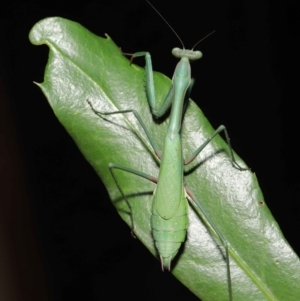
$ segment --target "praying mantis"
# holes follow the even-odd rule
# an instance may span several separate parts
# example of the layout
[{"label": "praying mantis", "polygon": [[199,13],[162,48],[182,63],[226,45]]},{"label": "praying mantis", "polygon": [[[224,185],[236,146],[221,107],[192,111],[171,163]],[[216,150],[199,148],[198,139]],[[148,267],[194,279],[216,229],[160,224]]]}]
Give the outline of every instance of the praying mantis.
[{"label": "praying mantis", "polygon": [[[224,249],[227,270],[228,292],[228,300],[233,300],[229,259],[229,244],[220,231],[206,212],[201,203],[184,181],[184,165],[191,163],[208,144],[220,133],[224,132],[229,148],[232,167],[242,172],[250,169],[241,166],[236,162],[226,127],[222,125],[187,158],[183,158],[181,135],[181,128],[184,113],[188,104],[190,95],[194,82],[191,76],[190,61],[199,60],[202,56],[201,51],[194,51],[194,47],[206,37],[197,42],[191,50],[185,49],[184,45],[179,37],[169,24],[165,21],[181,42],[182,48],[173,48],[172,53],[179,61],[174,72],[171,86],[162,104],[158,104],[155,97],[155,89],[153,77],[152,64],[150,53],[142,51],[131,54],[131,61],[137,57],[145,57],[146,65],[145,69],[146,75],[146,92],[148,103],[154,116],[159,119],[171,108],[169,124],[165,137],[163,150],[160,150],[137,111],[133,109],[129,109],[109,112],[99,111],[95,109],[92,102],[87,98],[87,101],[94,113],[101,117],[119,114],[133,114],[145,133],[157,157],[160,161],[160,168],[158,177],[113,162],[109,164],[109,170],[115,182],[130,211],[132,233],[134,236],[134,216],[131,205],[118,180],[115,170],[120,170],[143,178],[158,185],[153,194],[151,224],[152,234],[160,260],[162,270],[171,270],[171,262],[176,257],[181,245],[185,240],[188,227],[188,200],[195,209],[203,222]],[[147,1],[160,16],[164,19],[151,3]]]}]

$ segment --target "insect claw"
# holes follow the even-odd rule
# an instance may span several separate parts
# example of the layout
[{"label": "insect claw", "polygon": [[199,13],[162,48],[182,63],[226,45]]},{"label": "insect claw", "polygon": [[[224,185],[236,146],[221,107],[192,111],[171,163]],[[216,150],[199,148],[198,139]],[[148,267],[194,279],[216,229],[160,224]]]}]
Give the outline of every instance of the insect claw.
[{"label": "insect claw", "polygon": [[131,65],[134,58],[134,54],[132,53],[126,53],[122,51],[121,47],[119,48],[122,54],[126,56],[131,56],[130,61],[130,65]]},{"label": "insect claw", "polygon": [[132,63],[134,58],[133,54],[130,59],[130,66]]},{"label": "insect claw", "polygon": [[235,162],[231,162],[233,163],[233,167],[234,167],[241,171],[245,171],[250,170],[251,172],[251,168],[247,167],[244,168],[239,165],[239,164],[234,161]]},{"label": "insect claw", "polygon": [[135,230],[131,229],[131,235],[135,240],[137,238],[134,233],[134,231]]}]

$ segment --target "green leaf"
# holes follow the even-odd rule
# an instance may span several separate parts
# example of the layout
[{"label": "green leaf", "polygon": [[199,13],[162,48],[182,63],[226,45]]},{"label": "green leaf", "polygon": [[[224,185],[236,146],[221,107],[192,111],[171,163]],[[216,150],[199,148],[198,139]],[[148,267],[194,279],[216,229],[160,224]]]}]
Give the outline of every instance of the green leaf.
[{"label": "green leaf", "polygon": [[[96,36],[78,24],[61,18],[47,18],[36,24],[30,32],[30,41],[36,45],[47,44],[50,49],[49,59],[45,73],[45,79],[42,84],[38,84],[46,96],[55,114],[75,141],[82,153],[95,170],[107,188],[112,202],[126,223],[130,223],[129,211],[108,170],[108,163],[113,162],[156,176],[159,170],[159,164],[141,127],[132,114],[114,115],[101,118],[95,115],[86,101],[90,100],[98,110],[109,112],[124,109],[134,109],[139,112],[155,141],[162,148],[168,122],[168,118],[156,122],[152,116],[146,98],[144,87],[144,69],[130,64],[110,38],[104,39]],[[210,218],[219,229],[230,245],[230,261],[233,295],[233,301],[245,300],[249,301],[272,300],[294,301],[300,298],[300,261],[286,241],[264,200],[255,175],[250,171],[239,171],[231,165],[227,144],[218,135],[200,154],[192,165],[186,169],[186,182],[200,201]],[[192,207],[189,213],[189,226],[187,239],[173,263],[172,273],[193,292],[203,300],[228,300],[227,273],[224,249],[216,238],[212,236]],[[155,256],[156,254],[151,234],[150,221],[152,193],[155,188],[154,184],[134,175],[121,171],[117,171],[117,177],[132,206],[136,235]],[[186,157],[213,133],[213,129],[201,111],[191,100],[182,124],[183,155]],[[159,73],[155,73],[156,95],[158,100],[162,101],[170,86],[170,79]],[[238,158],[239,165],[245,165]]]}]

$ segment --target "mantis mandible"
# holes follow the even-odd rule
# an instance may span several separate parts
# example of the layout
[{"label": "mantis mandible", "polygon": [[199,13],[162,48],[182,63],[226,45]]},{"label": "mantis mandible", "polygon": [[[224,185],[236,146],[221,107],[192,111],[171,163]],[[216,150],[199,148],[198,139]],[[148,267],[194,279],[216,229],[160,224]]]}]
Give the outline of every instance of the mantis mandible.
[{"label": "mantis mandible", "polygon": [[192,50],[202,39],[190,50],[185,49],[184,45],[178,35],[149,1],[147,1],[168,25],[178,38],[184,48],[174,48],[171,53],[180,60],[175,69],[172,80],[172,84],[162,104],[158,107],[155,97],[155,90],[153,76],[152,63],[150,53],[146,52],[137,52],[131,55],[131,61],[137,57],[145,57],[146,65],[145,69],[146,73],[146,91],[147,99],[152,111],[153,115],[158,118],[164,115],[171,106],[170,120],[164,143],[164,147],[161,152],[156,143],[151,136],[138,112],[132,109],[109,112],[103,112],[95,110],[91,102],[87,100],[93,111],[99,116],[132,113],[137,119],[144,131],[157,157],[160,161],[160,168],[158,178],[133,169],[113,163],[109,163],[109,169],[114,180],[119,190],[127,204],[130,210],[132,234],[134,231],[134,221],[131,206],[117,179],[114,169],[118,169],[139,176],[157,184],[154,194],[152,206],[151,224],[152,234],[158,254],[160,258],[162,270],[171,270],[171,264],[172,260],[176,255],[181,245],[185,241],[188,224],[188,200],[200,210],[201,218],[208,228],[213,232],[225,249],[228,281],[229,300],[232,300],[231,276],[230,273],[228,243],[225,238],[209,217],[200,202],[189,188],[184,181],[184,172],[183,167],[193,161],[198,155],[210,142],[215,136],[224,131],[227,142],[229,147],[232,165],[241,171],[249,169],[243,168],[236,163],[232,149],[228,133],[224,125],[219,126],[212,136],[210,137],[194,151],[189,158],[184,159],[182,152],[181,133],[182,118],[188,103],[194,81],[191,77],[191,72],[190,61],[194,61],[202,58],[202,52]]}]

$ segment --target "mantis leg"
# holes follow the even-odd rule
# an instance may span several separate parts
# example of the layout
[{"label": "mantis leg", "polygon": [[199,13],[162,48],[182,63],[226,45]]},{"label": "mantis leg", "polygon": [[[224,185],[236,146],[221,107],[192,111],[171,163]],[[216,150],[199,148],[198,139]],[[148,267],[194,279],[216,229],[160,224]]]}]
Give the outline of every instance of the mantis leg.
[{"label": "mantis leg", "polygon": [[103,112],[95,110],[89,100],[87,100],[87,101],[96,115],[103,117],[103,115],[110,115],[119,114],[130,113],[134,114],[134,115],[140,124],[144,131],[156,155],[159,159],[161,159],[162,153],[153,139],[150,134],[142,119],[136,110],[125,110],[109,112]]},{"label": "mantis leg", "polygon": [[120,192],[129,208],[130,212],[131,226],[131,233],[135,238],[134,233],[134,226],[133,217],[132,208],[128,200],[125,195],[125,194],[120,185],[114,172],[114,169],[117,169],[131,173],[146,179],[154,183],[157,183],[158,179],[155,177],[149,175],[140,171],[135,170],[130,168],[119,165],[118,164],[110,163],[109,165],[109,169],[114,180]]},{"label": "mantis leg", "polygon": [[[145,56],[146,66],[145,65],[146,75],[146,93],[148,102],[155,117],[160,117],[164,115],[171,105],[174,97],[174,91],[173,82],[165,98],[163,103],[158,107],[155,96],[155,89],[154,85],[153,72],[151,56],[149,52],[138,52],[131,55],[131,63],[135,57]],[[191,79],[191,82],[186,92],[185,96],[183,112],[185,112],[187,107],[188,101],[192,88],[194,84],[194,79]]]},{"label": "mantis leg", "polygon": [[146,64],[145,68],[146,74],[146,93],[148,102],[151,108],[152,112],[156,117],[160,117],[164,115],[164,113],[168,110],[171,105],[174,96],[174,92],[173,83],[171,86],[168,93],[165,98],[164,102],[159,106],[158,105],[156,101],[155,94],[155,89],[154,85],[153,72],[151,56],[149,52],[138,52],[133,54],[131,58],[131,62],[136,57],[144,56]]},{"label": "mantis leg", "polygon": [[189,98],[193,87],[195,82],[195,79],[193,78],[191,78],[191,82],[186,92],[184,101],[183,106],[182,116],[184,116],[189,102]]},{"label": "mantis leg", "polygon": [[230,140],[226,127],[224,125],[220,125],[211,137],[206,140],[200,147],[196,149],[192,155],[187,159],[184,161],[184,165],[186,165],[192,162],[203,149],[210,143],[213,138],[221,132],[224,131],[227,143],[229,147],[232,165],[236,168],[241,171],[249,170],[251,168],[244,168],[239,165],[236,161],[234,155],[231,145]]},{"label": "mantis leg", "polygon": [[214,224],[205,211],[203,207],[199,201],[190,189],[185,184],[184,186],[185,190],[188,197],[187,198],[193,207],[196,209],[200,216],[202,220],[208,228],[219,240],[224,247],[225,249],[226,260],[227,274],[228,289],[229,295],[229,300],[232,301],[232,291],[231,274],[230,269],[228,243],[226,239],[225,238]]}]

